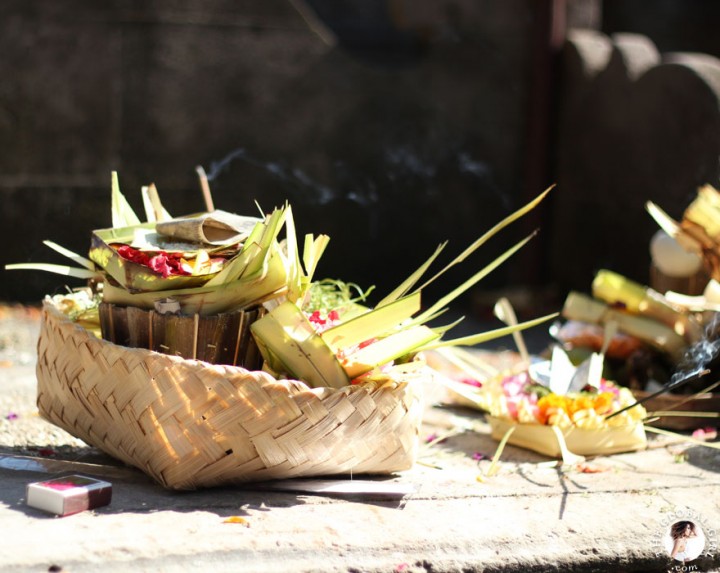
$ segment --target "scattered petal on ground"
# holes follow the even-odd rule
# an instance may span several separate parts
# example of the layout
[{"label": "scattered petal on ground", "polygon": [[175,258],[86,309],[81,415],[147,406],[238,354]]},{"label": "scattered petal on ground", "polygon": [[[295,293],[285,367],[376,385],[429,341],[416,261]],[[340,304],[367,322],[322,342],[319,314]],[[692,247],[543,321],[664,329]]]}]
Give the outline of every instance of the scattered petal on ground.
[{"label": "scattered petal on ground", "polygon": [[240,524],[245,526],[248,527],[250,526],[249,522],[244,518],[240,516],[230,516],[223,521],[223,523],[227,523]]},{"label": "scattered petal on ground", "polygon": [[578,471],[582,473],[600,473],[605,472],[611,469],[607,466],[602,465],[600,464],[584,463],[580,463],[575,466]]}]

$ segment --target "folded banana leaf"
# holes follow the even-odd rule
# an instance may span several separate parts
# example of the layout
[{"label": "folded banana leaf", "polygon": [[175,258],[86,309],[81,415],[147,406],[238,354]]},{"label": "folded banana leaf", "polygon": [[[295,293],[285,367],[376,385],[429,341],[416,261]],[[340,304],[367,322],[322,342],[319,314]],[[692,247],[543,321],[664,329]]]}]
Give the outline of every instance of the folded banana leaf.
[{"label": "folded banana leaf", "polygon": [[[184,259],[193,260],[201,249],[208,247],[199,243],[180,242],[156,233],[156,223],[151,222],[125,227],[96,230],[92,232],[89,258],[103,269],[118,285],[132,293],[151,292],[198,287],[203,285],[217,274],[218,268],[212,268],[211,272],[193,272],[193,274],[163,274],[143,264],[124,257],[118,250],[117,245],[131,245],[151,254],[162,252],[170,253],[177,256],[182,255]],[[211,247],[208,252],[223,253],[230,260],[238,253],[240,244],[226,245],[219,247]]]},{"label": "folded banana leaf", "polygon": [[246,240],[257,223],[263,220],[257,217],[243,216],[215,209],[212,213],[206,213],[199,215],[172,219],[167,221],[157,223],[156,229],[159,234],[181,240],[203,243],[216,246],[235,244]]}]

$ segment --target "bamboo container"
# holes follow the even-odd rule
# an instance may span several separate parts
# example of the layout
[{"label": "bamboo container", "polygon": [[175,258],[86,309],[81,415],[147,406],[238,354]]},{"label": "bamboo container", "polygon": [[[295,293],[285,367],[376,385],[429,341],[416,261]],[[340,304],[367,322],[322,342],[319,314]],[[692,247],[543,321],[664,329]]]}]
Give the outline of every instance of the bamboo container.
[{"label": "bamboo container", "polygon": [[246,310],[207,316],[164,313],[127,306],[121,306],[103,302],[99,306],[99,312],[102,335],[104,339],[119,345],[134,348],[142,348],[187,359],[201,360],[209,363],[243,367],[250,370],[259,370],[262,365],[262,358],[250,331],[250,325],[265,314],[262,307]]}]

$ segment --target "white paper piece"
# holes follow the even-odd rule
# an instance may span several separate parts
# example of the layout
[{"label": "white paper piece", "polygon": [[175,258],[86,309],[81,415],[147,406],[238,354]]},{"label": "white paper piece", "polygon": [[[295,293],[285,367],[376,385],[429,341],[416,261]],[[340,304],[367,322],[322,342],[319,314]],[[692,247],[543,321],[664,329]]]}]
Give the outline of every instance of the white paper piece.
[{"label": "white paper piece", "polygon": [[571,362],[566,352],[560,346],[555,346],[552,353],[550,379],[549,387],[551,391],[557,394],[564,395],[567,393],[577,368]]},{"label": "white paper piece", "polygon": [[592,368],[592,355],[580,364],[573,375],[569,386],[566,392],[578,392],[588,385],[590,376],[590,372]]},{"label": "white paper piece", "polygon": [[549,388],[551,379],[551,361],[547,360],[543,360],[541,361],[533,362],[528,369],[528,373],[531,379],[536,383]]},{"label": "white paper piece", "polygon": [[529,372],[531,377],[534,381],[547,387],[555,394],[564,395],[570,392],[578,392],[588,385],[598,388],[601,381],[604,357],[601,353],[594,353],[577,367],[573,365],[566,352],[559,346],[553,347],[551,360],[535,363],[531,366]]},{"label": "white paper piece", "polygon": [[589,367],[587,384],[597,389],[599,389],[602,378],[604,359],[604,354],[600,353],[593,353],[590,358],[590,367]]},{"label": "white paper piece", "polygon": [[588,386],[599,389],[602,378],[605,354],[612,338],[616,335],[618,328],[617,322],[610,321],[605,324],[604,329],[603,343],[600,353],[594,352],[579,366],[570,386],[570,391],[577,392]]}]

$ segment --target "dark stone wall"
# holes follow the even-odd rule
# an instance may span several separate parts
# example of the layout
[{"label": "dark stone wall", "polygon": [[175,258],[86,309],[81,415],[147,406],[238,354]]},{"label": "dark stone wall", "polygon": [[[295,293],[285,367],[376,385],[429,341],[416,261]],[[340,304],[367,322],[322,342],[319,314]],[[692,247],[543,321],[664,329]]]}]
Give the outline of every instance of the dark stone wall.
[{"label": "dark stone wall", "polygon": [[720,57],[720,36],[714,31],[720,21],[720,2],[714,0],[604,0],[602,4],[602,31],[608,35],[631,32],[649,37],[661,53],[674,52],[700,52]]},{"label": "dark stone wall", "polygon": [[[389,289],[424,261],[438,243],[449,238],[448,257],[457,253],[499,219],[551,182],[529,191],[525,168],[532,93],[533,44],[539,22],[535,0],[311,1],[179,1],[4,0],[0,24],[0,234],[3,243],[0,264],[30,261],[66,262],[40,244],[44,238],[85,254],[91,229],[110,226],[110,171],[118,170],[123,193],[140,212],[139,188],[154,181],[169,212],[179,215],[204,208],[194,167],[201,164],[210,174],[216,208],[254,215],[256,200],[266,211],[288,200],[293,206],[300,232],[327,232],[332,238],[318,274]],[[32,301],[74,282],[46,273],[1,270],[1,300]],[[520,237],[511,230],[460,272],[448,276],[443,292],[472,273]],[[505,267],[483,283],[488,289],[506,283],[512,269]]]}]

